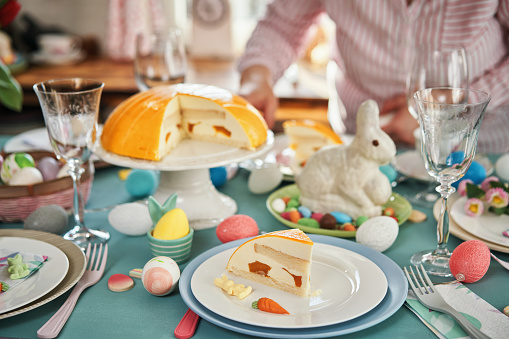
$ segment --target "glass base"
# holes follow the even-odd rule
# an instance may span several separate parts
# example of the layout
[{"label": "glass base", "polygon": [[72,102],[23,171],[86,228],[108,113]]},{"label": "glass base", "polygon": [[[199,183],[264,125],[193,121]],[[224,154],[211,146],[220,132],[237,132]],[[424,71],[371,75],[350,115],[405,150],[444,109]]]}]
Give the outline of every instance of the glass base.
[{"label": "glass base", "polygon": [[425,207],[432,207],[435,203],[440,197],[440,194],[436,191],[435,186],[430,185],[428,188],[412,196],[407,196],[407,199],[413,204]]},{"label": "glass base", "polygon": [[99,230],[93,230],[76,226],[76,227],[66,233],[63,237],[64,239],[72,241],[81,248],[86,248],[90,244],[96,244],[105,243],[110,239],[110,235],[107,231]]},{"label": "glass base", "polygon": [[422,264],[424,268],[427,273],[432,275],[444,277],[452,277],[449,267],[449,261],[450,255],[449,251],[444,254],[438,255],[433,251],[428,250],[426,251],[418,252],[413,255],[410,260],[413,265],[418,265]]}]

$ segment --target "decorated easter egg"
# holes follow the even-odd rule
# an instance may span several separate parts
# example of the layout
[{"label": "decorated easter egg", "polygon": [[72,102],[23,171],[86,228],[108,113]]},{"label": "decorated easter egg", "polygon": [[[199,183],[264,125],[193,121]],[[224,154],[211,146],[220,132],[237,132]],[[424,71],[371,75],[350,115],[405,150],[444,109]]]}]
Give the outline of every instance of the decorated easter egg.
[{"label": "decorated easter egg", "polygon": [[362,225],[358,227],[356,234],[356,241],[359,243],[374,249],[380,252],[387,250],[396,240],[399,230],[398,222],[394,218],[386,216],[378,216],[369,219],[362,223]]},{"label": "decorated easter egg", "polygon": [[14,186],[24,186],[39,183],[44,181],[43,177],[41,173],[37,168],[33,167],[24,167],[18,171],[13,174],[9,181],[9,185]]},{"label": "decorated easter egg", "polygon": [[248,188],[252,193],[257,194],[263,194],[271,191],[275,189],[281,183],[283,179],[283,175],[276,163],[265,163],[262,167],[254,168],[249,176],[248,181]]},{"label": "decorated easter egg", "polygon": [[148,196],[154,193],[158,187],[159,181],[156,171],[135,169],[129,173],[125,182],[125,186],[128,193],[134,197],[140,198]]},{"label": "decorated easter egg", "polygon": [[219,187],[223,186],[226,182],[228,178],[228,174],[227,170],[225,166],[221,166],[219,167],[211,168],[209,169],[211,181],[215,187]]},{"label": "decorated easter egg", "polygon": [[496,162],[495,167],[496,174],[504,181],[509,182],[509,153],[508,153],[499,157]]},{"label": "decorated easter egg", "polygon": [[156,296],[163,296],[172,292],[176,287],[180,277],[180,270],[178,264],[171,258],[164,256],[159,256],[153,258],[146,263],[143,269],[141,278],[143,285],[148,292]]},{"label": "decorated easter egg", "polygon": [[132,236],[137,236],[144,235],[152,228],[153,224],[147,206],[139,203],[128,203],[119,205],[112,209],[108,216],[108,220],[111,226],[118,231],[124,234]]},{"label": "decorated easter egg", "polygon": [[225,219],[217,226],[216,230],[216,234],[218,238],[222,243],[226,243],[235,240],[242,239],[248,237],[255,236],[259,234],[259,229],[256,222],[252,217],[245,215],[238,214],[229,217]]},{"label": "decorated easter egg", "polygon": [[59,235],[63,233],[67,230],[69,223],[69,216],[64,208],[59,205],[52,204],[40,207],[30,214],[27,218],[24,223],[24,229],[35,230],[53,233]]},{"label": "decorated easter egg", "polygon": [[454,250],[449,260],[449,265],[452,275],[458,280],[464,283],[472,283],[481,279],[485,274],[489,268],[491,257],[490,251],[487,245],[483,242],[479,240],[469,240],[462,243],[457,247]]},{"label": "decorated easter egg", "polygon": [[42,157],[37,163],[36,167],[41,173],[45,182],[46,181],[52,180],[57,178],[57,175],[60,168],[59,164],[57,160],[51,157]]},{"label": "decorated easter egg", "polygon": [[154,238],[164,240],[172,240],[181,238],[185,236],[189,233],[189,224],[188,219],[184,211],[179,208],[175,208],[166,213],[157,223],[152,234]]},{"label": "decorated easter egg", "polygon": [[13,153],[8,156],[4,159],[0,172],[0,177],[4,183],[8,184],[13,175],[21,169],[27,167],[35,167],[35,163],[33,158],[30,154],[26,153]]}]

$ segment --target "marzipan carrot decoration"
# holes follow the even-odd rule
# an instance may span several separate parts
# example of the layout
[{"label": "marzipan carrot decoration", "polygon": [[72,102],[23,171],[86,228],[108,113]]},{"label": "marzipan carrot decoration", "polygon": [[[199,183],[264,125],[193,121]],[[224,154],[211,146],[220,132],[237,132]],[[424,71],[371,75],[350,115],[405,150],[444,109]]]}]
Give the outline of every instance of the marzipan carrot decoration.
[{"label": "marzipan carrot decoration", "polygon": [[258,309],[265,312],[280,314],[291,314],[276,302],[269,298],[263,297],[258,300],[253,302],[252,305],[253,308]]}]

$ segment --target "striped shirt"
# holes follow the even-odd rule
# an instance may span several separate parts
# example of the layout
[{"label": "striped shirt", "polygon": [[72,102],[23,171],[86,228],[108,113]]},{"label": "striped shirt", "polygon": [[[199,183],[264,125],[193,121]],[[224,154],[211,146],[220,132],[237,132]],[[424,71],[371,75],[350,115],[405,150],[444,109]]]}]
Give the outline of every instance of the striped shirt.
[{"label": "striped shirt", "polygon": [[468,60],[471,88],[481,89],[491,94],[492,98],[482,124],[477,151],[496,153],[509,152],[509,43],[506,39],[509,25],[509,0],[414,0],[408,4],[407,0],[322,0],[318,1],[300,0],[276,0],[269,4],[265,15],[259,22],[246,46],[246,51],[239,61],[239,72],[256,63],[270,68],[275,82],[280,78],[288,66],[300,56],[306,44],[311,27],[318,22],[322,14],[326,13],[336,24],[335,58],[344,76],[337,81],[337,90],[346,108],[347,116],[344,122],[348,132],[355,133],[355,114],[360,104],[367,99],[375,99],[380,107],[386,99],[405,92],[407,51],[413,46],[428,45],[438,48],[461,45],[465,48]]}]

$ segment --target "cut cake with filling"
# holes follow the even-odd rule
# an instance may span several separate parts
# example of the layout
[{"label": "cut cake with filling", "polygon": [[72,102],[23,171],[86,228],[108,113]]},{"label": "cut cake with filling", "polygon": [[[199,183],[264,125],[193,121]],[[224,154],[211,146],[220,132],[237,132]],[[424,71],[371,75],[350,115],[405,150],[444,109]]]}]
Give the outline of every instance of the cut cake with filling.
[{"label": "cut cake with filling", "polygon": [[312,253],[313,243],[309,237],[299,229],[286,230],[273,232],[256,237],[247,241],[238,247],[229,259],[227,266],[227,270],[238,276],[304,297],[308,297],[310,290],[310,275],[312,259]]},{"label": "cut cake with filling", "polygon": [[327,125],[311,120],[306,119],[302,120],[288,120],[283,123],[284,132],[289,138],[289,147],[295,151],[295,158],[299,164],[306,161],[311,155],[324,146],[343,143],[340,137]]},{"label": "cut cake with filling", "polygon": [[227,90],[208,85],[192,84],[179,84],[171,86],[160,86],[136,94],[127,99],[114,109],[105,122],[101,136],[101,144],[104,149],[112,153],[135,158],[158,161],[168,154],[185,138],[223,144],[246,149],[254,149],[266,142],[268,129],[265,121],[259,112],[244,99]]}]

